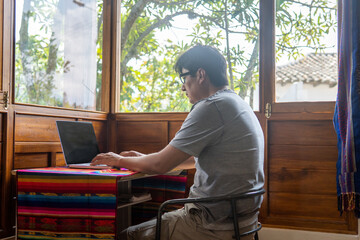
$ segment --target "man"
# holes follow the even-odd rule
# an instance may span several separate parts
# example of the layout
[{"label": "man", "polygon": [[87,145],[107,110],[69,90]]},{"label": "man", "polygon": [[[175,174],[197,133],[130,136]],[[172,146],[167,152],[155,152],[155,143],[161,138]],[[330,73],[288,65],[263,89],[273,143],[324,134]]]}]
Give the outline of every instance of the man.
[{"label": "man", "polygon": [[[259,123],[251,108],[235,93],[228,89],[227,68],[225,59],[214,47],[197,45],[182,54],[177,61],[175,69],[179,74],[183,84],[182,89],[193,105],[191,110],[174,139],[161,151],[146,155],[134,151],[124,152],[119,154],[111,153],[100,154],[94,158],[92,164],[105,164],[118,167],[124,167],[136,171],[148,173],[163,174],[176,167],[186,169],[196,167],[196,172],[193,185],[190,191],[189,197],[206,197],[242,193],[263,187],[264,179],[263,167],[264,147],[263,134]],[[231,239],[234,233],[228,203],[217,203],[215,204],[186,204],[184,208],[163,215],[161,239]],[[244,214],[239,219],[240,232],[248,231],[257,225],[257,214],[249,214],[261,206],[262,196],[238,201],[238,212]],[[127,239],[154,239],[156,219],[129,228],[123,233],[127,234]],[[243,239],[251,239],[252,236]]]}]

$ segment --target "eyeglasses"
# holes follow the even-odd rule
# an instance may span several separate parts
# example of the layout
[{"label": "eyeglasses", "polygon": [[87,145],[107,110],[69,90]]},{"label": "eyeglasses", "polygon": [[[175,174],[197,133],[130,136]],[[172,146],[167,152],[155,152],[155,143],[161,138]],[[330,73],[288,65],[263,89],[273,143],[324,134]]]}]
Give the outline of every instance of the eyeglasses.
[{"label": "eyeglasses", "polygon": [[186,76],[190,75],[193,73],[189,71],[190,72],[186,72],[179,75],[181,83],[184,84],[185,84],[186,78]]}]

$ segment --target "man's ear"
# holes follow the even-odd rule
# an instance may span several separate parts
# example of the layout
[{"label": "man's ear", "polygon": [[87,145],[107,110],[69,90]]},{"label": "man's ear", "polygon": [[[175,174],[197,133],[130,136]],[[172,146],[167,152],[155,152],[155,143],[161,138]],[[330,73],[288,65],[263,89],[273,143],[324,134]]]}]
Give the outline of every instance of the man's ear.
[{"label": "man's ear", "polygon": [[200,67],[198,71],[199,77],[199,83],[201,84],[207,79],[207,75],[205,70],[201,68]]}]

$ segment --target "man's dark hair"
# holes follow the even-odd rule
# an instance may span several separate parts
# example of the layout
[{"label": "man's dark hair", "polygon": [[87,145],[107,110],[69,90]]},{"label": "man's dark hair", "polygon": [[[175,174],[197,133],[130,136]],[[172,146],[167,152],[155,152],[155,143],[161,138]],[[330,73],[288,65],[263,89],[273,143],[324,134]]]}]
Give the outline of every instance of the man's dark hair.
[{"label": "man's dark hair", "polygon": [[176,63],[174,67],[177,73],[181,74],[183,68],[187,69],[191,74],[191,76],[195,76],[197,69],[201,68],[205,70],[212,84],[217,87],[228,85],[227,70],[227,64],[225,59],[221,53],[216,49],[214,47],[202,45],[196,45],[185,52],[178,58]]}]

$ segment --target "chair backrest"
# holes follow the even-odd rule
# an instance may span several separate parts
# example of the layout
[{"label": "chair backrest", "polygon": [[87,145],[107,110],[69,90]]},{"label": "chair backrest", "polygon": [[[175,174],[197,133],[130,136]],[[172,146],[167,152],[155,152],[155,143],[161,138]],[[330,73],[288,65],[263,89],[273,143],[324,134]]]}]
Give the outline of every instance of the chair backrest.
[{"label": "chair backrest", "polygon": [[[212,203],[222,201],[227,201],[231,204],[233,223],[234,224],[235,238],[238,240],[242,236],[246,236],[253,233],[257,233],[262,227],[260,223],[258,223],[257,227],[250,231],[240,234],[239,231],[238,220],[238,216],[236,206],[237,200],[242,199],[249,198],[261,195],[265,193],[265,191],[262,187],[261,189],[253,190],[248,192],[237,194],[232,195],[220,196],[201,198],[192,198],[176,199],[168,200],[161,204],[158,211],[156,227],[156,240],[160,240],[161,230],[161,218],[163,210],[167,205],[174,204],[197,203]],[[258,209],[254,214],[260,210]]]},{"label": "chair backrest", "polygon": [[[261,223],[258,223],[256,228],[250,231],[240,234],[239,229],[238,223],[238,219],[239,215],[237,213],[237,200],[261,195],[265,193],[265,190],[262,188],[257,190],[248,192],[243,194],[235,195],[232,198],[231,195],[229,200],[231,204],[233,222],[235,234],[235,239],[239,240],[241,236],[246,236],[251,234],[256,233],[256,239],[258,239],[257,233],[262,227]],[[259,210],[260,209],[256,209],[253,213],[256,214]]]}]

